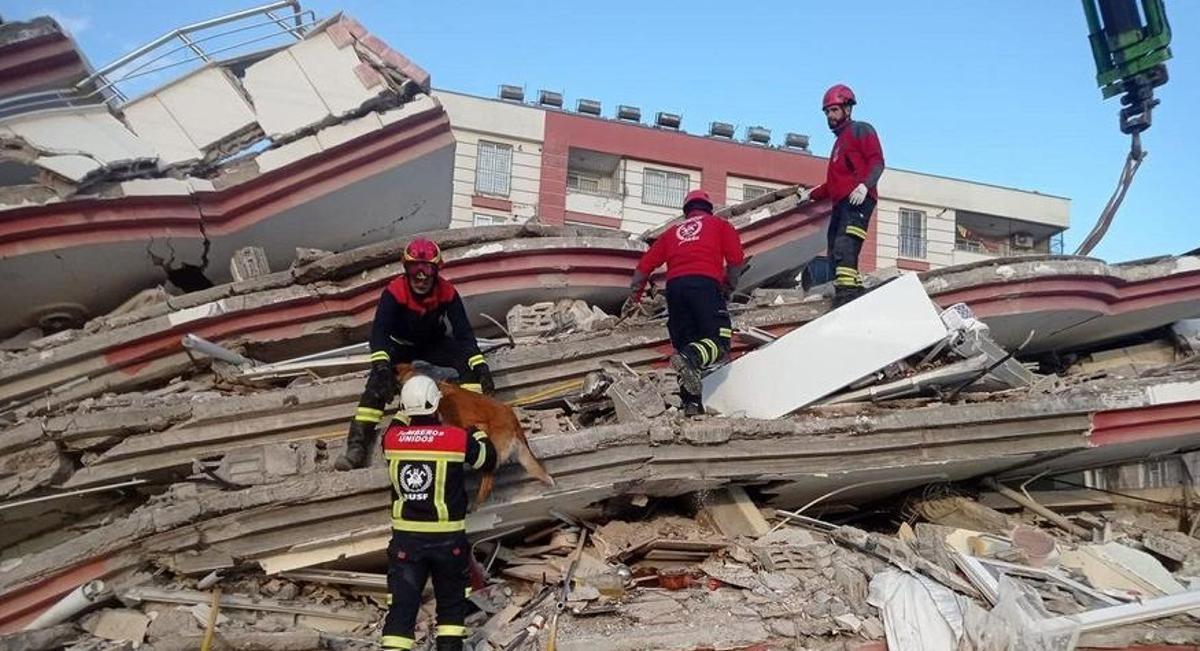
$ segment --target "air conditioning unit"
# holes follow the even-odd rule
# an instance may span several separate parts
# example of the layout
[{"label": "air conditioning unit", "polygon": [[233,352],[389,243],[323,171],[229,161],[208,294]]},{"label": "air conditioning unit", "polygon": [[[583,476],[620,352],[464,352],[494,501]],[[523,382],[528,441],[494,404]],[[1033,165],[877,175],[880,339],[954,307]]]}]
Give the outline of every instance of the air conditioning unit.
[{"label": "air conditioning unit", "polygon": [[1026,250],[1034,248],[1034,237],[1031,233],[1018,232],[1011,235],[1011,244],[1014,249],[1024,249]]}]

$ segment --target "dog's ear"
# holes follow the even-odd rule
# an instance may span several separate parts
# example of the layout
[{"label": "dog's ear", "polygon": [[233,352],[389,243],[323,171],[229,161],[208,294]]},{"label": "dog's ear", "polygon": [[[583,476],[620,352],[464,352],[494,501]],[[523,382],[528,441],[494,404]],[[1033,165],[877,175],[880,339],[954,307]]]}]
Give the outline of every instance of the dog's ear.
[{"label": "dog's ear", "polygon": [[412,377],[415,372],[413,366],[408,363],[400,363],[395,365],[395,376],[401,385],[402,384]]}]

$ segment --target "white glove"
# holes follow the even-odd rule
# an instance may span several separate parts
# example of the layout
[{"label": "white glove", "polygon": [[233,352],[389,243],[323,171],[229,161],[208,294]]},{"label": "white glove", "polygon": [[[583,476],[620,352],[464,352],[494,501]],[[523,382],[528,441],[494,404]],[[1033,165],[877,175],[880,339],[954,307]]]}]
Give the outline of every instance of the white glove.
[{"label": "white glove", "polygon": [[798,203],[802,204],[808,202],[812,191],[810,188],[806,188],[802,186],[798,186],[796,192],[798,199]]},{"label": "white glove", "polygon": [[865,184],[860,183],[856,187],[848,196],[849,203],[856,206],[862,204],[868,194],[868,190]]}]

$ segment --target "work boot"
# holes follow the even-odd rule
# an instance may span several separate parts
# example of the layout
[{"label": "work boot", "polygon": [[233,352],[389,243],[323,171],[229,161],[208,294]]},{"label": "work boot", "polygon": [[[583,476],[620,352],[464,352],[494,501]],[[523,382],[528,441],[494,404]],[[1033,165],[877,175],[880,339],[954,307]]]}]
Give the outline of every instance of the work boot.
[{"label": "work boot", "polygon": [[678,376],[681,388],[687,393],[694,395],[700,395],[702,392],[702,387],[700,371],[693,364],[684,354],[676,353],[670,357],[670,366],[674,369]]},{"label": "work boot", "polygon": [[856,299],[866,293],[863,287],[836,287],[832,303],[832,309],[836,309]]},{"label": "work boot", "polygon": [[351,422],[350,429],[346,439],[346,445],[343,454],[336,460],[335,465],[336,470],[345,471],[363,467],[367,459],[369,449],[374,442],[376,426],[375,424],[355,420]]},{"label": "work boot", "polygon": [[459,637],[436,637],[436,651],[463,651],[464,647],[463,638]]},{"label": "work boot", "polygon": [[691,417],[705,414],[704,407],[700,404],[695,402],[688,402],[683,405],[683,412],[686,417]]}]

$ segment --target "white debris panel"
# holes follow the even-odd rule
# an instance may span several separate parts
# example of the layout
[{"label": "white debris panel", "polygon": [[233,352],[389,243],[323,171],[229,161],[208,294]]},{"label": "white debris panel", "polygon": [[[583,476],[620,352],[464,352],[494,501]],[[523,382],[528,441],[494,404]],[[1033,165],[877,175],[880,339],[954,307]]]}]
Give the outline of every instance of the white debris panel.
[{"label": "white debris panel", "polygon": [[781,417],[806,406],[888,365],[940,342],[949,333],[916,274],[906,274],[782,337],[769,345],[747,354],[706,377],[703,386],[703,398],[706,405],[720,414],[769,419]]}]

